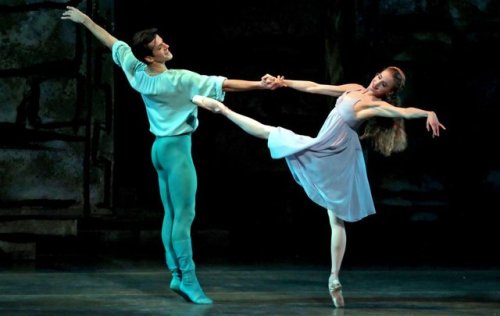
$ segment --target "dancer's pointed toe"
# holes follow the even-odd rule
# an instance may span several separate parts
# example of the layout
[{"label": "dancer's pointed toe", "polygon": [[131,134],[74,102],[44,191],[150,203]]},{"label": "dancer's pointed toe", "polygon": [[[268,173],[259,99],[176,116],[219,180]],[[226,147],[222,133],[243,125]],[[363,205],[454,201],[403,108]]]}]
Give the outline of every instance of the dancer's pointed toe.
[{"label": "dancer's pointed toe", "polygon": [[201,287],[194,271],[194,270],[186,272],[183,278],[180,285],[180,293],[186,300],[195,304],[213,304],[213,300],[208,297],[204,292]]},{"label": "dancer's pointed toe", "polygon": [[341,308],[345,306],[342,290],[342,286],[339,280],[337,279],[330,279],[328,284],[329,290],[330,295],[333,303],[336,308]]},{"label": "dancer's pointed toe", "polygon": [[192,99],[192,102],[199,106],[208,110],[215,113],[223,113],[226,108],[226,106],[220,102],[212,98],[207,97],[199,95],[195,95]]},{"label": "dancer's pointed toe", "polygon": [[196,95],[192,98],[192,102],[199,106],[203,106],[203,102],[205,97],[200,95]]}]

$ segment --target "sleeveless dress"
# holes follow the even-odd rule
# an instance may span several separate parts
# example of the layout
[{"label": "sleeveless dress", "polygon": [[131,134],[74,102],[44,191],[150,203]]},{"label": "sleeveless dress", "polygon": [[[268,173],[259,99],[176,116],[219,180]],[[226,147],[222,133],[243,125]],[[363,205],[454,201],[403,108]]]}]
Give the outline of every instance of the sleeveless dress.
[{"label": "sleeveless dress", "polygon": [[275,128],[270,134],[268,141],[268,145],[272,158],[277,159],[284,158],[296,182],[301,185],[308,197],[317,204],[332,211],[336,217],[348,222],[353,222],[375,213],[375,208],[368,180],[364,158],[357,130],[362,122],[355,119],[354,112],[354,106],[360,99],[349,96],[349,91],[344,93],[338,98],[335,106],[328,116],[316,137],[311,137],[297,134],[287,129],[280,127]]}]

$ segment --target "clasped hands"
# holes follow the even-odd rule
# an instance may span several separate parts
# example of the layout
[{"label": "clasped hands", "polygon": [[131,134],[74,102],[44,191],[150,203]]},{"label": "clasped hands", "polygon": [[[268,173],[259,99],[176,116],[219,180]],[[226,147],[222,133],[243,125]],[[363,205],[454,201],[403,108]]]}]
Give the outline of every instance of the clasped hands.
[{"label": "clasped hands", "polygon": [[274,76],[269,74],[265,74],[265,75],[261,77],[261,83],[264,87],[268,89],[273,90],[283,87],[284,87],[288,86],[286,85],[284,76]]}]

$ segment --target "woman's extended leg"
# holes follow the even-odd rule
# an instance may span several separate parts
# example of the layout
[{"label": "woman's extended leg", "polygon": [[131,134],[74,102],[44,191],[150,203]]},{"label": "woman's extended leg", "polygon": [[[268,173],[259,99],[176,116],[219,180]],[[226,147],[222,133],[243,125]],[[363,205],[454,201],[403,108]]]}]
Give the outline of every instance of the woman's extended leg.
[{"label": "woman's extended leg", "polygon": [[340,270],[346,247],[346,235],[344,221],[336,217],[332,211],[328,209],[328,214],[330,222],[331,230],[331,273],[329,279],[329,290],[335,307],[344,307],[344,302],[342,292],[342,288],[339,279]]},{"label": "woman's extended leg", "polygon": [[240,114],[230,109],[222,103],[214,99],[207,97],[197,95],[193,98],[192,102],[199,106],[211,111],[215,113],[219,113],[225,116],[234,123],[247,133],[258,138],[268,139],[271,131],[275,127],[263,124],[249,117]]}]

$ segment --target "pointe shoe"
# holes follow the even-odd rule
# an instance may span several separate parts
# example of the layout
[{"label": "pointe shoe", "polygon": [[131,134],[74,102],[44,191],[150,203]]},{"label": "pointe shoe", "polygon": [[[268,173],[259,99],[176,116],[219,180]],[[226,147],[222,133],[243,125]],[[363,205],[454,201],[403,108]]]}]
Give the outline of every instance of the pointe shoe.
[{"label": "pointe shoe", "polygon": [[330,277],[328,286],[329,288],[329,292],[332,299],[332,301],[335,307],[338,308],[344,307],[344,300],[342,290],[342,286],[338,279],[333,279],[331,275]]},{"label": "pointe shoe", "polygon": [[226,106],[220,102],[214,99],[207,97],[199,95],[195,95],[192,100],[193,103],[210,111],[216,113],[220,113],[224,114],[224,112],[226,108]]}]

